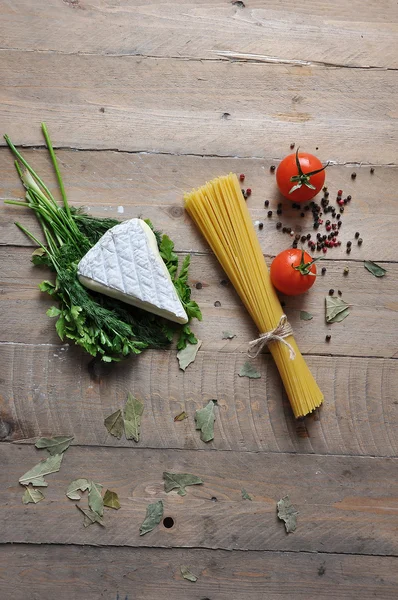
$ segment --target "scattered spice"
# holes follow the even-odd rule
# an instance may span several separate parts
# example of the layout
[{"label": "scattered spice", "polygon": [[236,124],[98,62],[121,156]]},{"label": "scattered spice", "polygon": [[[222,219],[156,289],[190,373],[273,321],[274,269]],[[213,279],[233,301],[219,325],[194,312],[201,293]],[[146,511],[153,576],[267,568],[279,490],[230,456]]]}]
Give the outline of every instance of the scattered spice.
[{"label": "scattered spice", "polygon": [[282,223],[281,222],[277,222],[276,225],[276,229],[280,229],[282,227]]},{"label": "scattered spice", "polygon": [[188,418],[187,412],[183,411],[182,412],[175,416],[174,418],[174,422],[177,422],[182,421]]},{"label": "scattered spice", "polygon": [[250,196],[252,192],[251,188],[247,188],[246,192],[246,196],[248,197]]},{"label": "scattered spice", "polygon": [[195,286],[195,288],[199,290],[203,288],[203,286],[201,282],[197,282]]},{"label": "scattered spice", "polygon": [[273,172],[277,169],[276,168],[275,165],[271,165],[270,167],[270,171]]},{"label": "scattered spice", "polygon": [[264,225],[263,222],[260,222],[259,224],[259,228],[260,230],[263,229]]},{"label": "scattered spice", "polygon": [[358,240],[358,245],[362,245],[363,241],[362,237],[361,239],[360,237]]},{"label": "scattered spice", "polygon": [[265,200],[264,203],[264,207],[268,207],[269,205],[269,200]]},{"label": "scattered spice", "polygon": [[311,313],[302,310],[301,312],[300,310],[300,320],[303,320],[308,321],[313,319],[313,315]]},{"label": "scattered spice", "polygon": [[326,342],[330,342],[331,339],[331,335],[329,334],[327,334],[325,338]]},{"label": "scattered spice", "polygon": [[333,296],[334,292],[334,289],[330,289],[329,291],[329,295],[332,296]]},{"label": "scattered spice", "polygon": [[355,238],[358,239],[360,235],[360,233],[358,232],[355,233]]},{"label": "scattered spice", "polygon": [[163,472],[164,488],[165,492],[168,493],[176,488],[178,495],[182,496],[186,496],[186,486],[194,485],[203,484],[203,480],[195,475],[184,473],[179,474],[177,473]]},{"label": "scattered spice", "polygon": [[322,275],[325,275],[327,269],[325,268],[327,267],[322,267],[321,272]]},{"label": "scattered spice", "polygon": [[347,247],[351,247],[352,246],[352,242],[351,241],[347,241]]},{"label": "scattered spice", "polygon": [[282,213],[282,209],[280,208],[278,208],[276,212],[277,212],[278,215],[281,215]]},{"label": "scattered spice", "polygon": [[349,271],[349,268],[347,267],[345,267],[343,271],[343,273],[345,276],[348,275]]},{"label": "scattered spice", "polygon": [[295,144],[293,141],[290,145],[290,149],[294,149],[295,145]]},{"label": "scattered spice", "polygon": [[267,213],[268,218],[272,217],[272,210],[269,210]]},{"label": "scattered spice", "polygon": [[219,301],[215,301],[214,304],[215,307],[221,307],[221,302]]},{"label": "scattered spice", "polygon": [[244,174],[240,174],[239,179],[242,183],[245,179],[245,175]]},{"label": "scattered spice", "polygon": [[356,172],[353,172],[351,175],[351,179],[355,179],[357,175]]},{"label": "scattered spice", "polygon": [[370,173],[373,174],[375,170],[372,166],[370,169]]},{"label": "scattered spice", "polygon": [[341,296],[342,296],[342,291],[340,290],[338,290],[338,295]]}]

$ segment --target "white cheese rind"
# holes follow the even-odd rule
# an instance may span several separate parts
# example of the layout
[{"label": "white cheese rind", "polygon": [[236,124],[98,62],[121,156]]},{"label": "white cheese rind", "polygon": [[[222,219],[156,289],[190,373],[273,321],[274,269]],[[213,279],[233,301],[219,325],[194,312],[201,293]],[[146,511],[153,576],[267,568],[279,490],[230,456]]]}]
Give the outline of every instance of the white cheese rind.
[{"label": "white cheese rind", "polygon": [[174,286],[169,273],[159,253],[155,236],[149,226],[142,219],[131,219],[116,226],[107,231],[97,243],[81,260],[78,266],[78,279],[85,287],[132,305],[181,324],[187,323],[188,319]]}]

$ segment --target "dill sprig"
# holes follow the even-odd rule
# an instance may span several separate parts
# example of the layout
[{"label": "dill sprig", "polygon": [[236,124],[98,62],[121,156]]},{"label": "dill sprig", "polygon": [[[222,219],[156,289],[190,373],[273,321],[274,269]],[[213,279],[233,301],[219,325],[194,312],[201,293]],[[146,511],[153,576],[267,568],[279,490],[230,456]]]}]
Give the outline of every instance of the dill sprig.
[{"label": "dill sprig", "polygon": [[[33,210],[41,226],[46,242],[42,243],[20,223],[15,224],[39,246],[32,254],[32,263],[47,265],[56,274],[54,283],[46,280],[39,285],[40,290],[49,294],[58,304],[47,311],[48,316],[57,318],[56,329],[61,340],[70,339],[93,356],[99,356],[106,362],[116,361],[131,354],[138,354],[147,347],[162,348],[170,344],[175,332],[179,331],[178,348],[183,348],[189,343],[196,343],[196,339],[188,324],[178,325],[137,308],[131,308],[119,301],[93,292],[82,286],[77,277],[77,267],[80,260],[107,230],[119,223],[116,219],[93,217],[69,205],[57,160],[46,125],[42,123],[42,129],[59,185],[63,206],[59,205],[49,189],[12,143],[8,135],[3,136],[15,158],[15,168],[26,190],[25,201],[7,200],[7,204],[27,207]],[[178,276],[178,258],[174,251],[174,244],[167,236],[155,231],[150,221],[146,220],[156,237],[160,253],[168,269],[178,294],[190,320],[195,317],[201,320],[201,313],[197,304],[190,299],[190,290],[187,279],[190,256],[185,257]]]}]

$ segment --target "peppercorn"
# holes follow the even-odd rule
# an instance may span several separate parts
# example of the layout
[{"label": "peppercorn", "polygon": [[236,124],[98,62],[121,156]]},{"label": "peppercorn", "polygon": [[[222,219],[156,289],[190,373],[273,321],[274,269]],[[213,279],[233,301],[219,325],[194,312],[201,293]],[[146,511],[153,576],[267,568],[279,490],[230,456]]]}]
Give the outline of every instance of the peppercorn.
[{"label": "peppercorn", "polygon": [[371,168],[370,169],[370,173],[373,174],[375,170],[373,167]]},{"label": "peppercorn", "polygon": [[220,282],[221,285],[225,286],[229,285],[227,284],[229,283],[227,279],[222,279]]},{"label": "peppercorn", "polygon": [[307,240],[311,239],[311,235],[309,232],[306,237],[307,237]]},{"label": "peppercorn", "polygon": [[326,267],[322,267],[321,272],[322,275],[325,275],[326,271]]},{"label": "peppercorn", "polygon": [[356,172],[353,172],[351,175],[351,179],[355,179],[357,175]]},{"label": "peppercorn", "polygon": [[327,239],[327,235],[325,233],[322,237],[322,240],[326,240]]},{"label": "peppercorn", "polygon": [[348,201],[346,197],[343,201],[344,205],[346,205]]},{"label": "peppercorn", "polygon": [[247,199],[246,191],[243,189],[241,189],[242,194],[245,200],[246,199]]},{"label": "peppercorn", "polygon": [[321,245],[318,243],[316,247],[317,251],[320,251],[321,249]]},{"label": "peppercorn", "polygon": [[351,195],[348,195],[347,198],[348,203],[350,200],[351,202],[351,197],[352,199]]},{"label": "peppercorn", "polygon": [[290,234],[292,230],[291,227],[287,227],[286,229],[288,234],[289,233]]},{"label": "peppercorn", "polygon": [[305,215],[304,211],[303,213],[302,211],[300,214],[300,217],[304,217]]},{"label": "peppercorn", "polygon": [[349,254],[351,252],[351,248],[349,245],[346,249],[346,253]]},{"label": "peppercorn", "polygon": [[330,195],[328,191],[326,190],[324,194],[324,195],[326,198],[330,196],[328,195]]},{"label": "peppercorn", "polygon": [[269,200],[265,200],[264,203],[264,207],[268,207],[269,205]]},{"label": "peppercorn", "polygon": [[247,196],[250,196],[252,192],[251,188],[247,188],[246,193]]},{"label": "peppercorn", "polygon": [[342,190],[338,190],[337,194],[340,198],[342,196],[343,192]]},{"label": "peppercorn", "polygon": [[347,247],[351,247],[352,246],[352,242],[351,241],[347,241],[347,245],[346,243]]},{"label": "peppercorn", "polygon": [[221,306],[221,302],[219,301],[215,301],[214,304],[215,307],[219,307]]},{"label": "peppercorn", "polygon": [[242,183],[245,179],[245,175],[244,174],[240,174],[239,179]]},{"label": "peppercorn", "polygon": [[277,204],[277,208],[282,208],[282,202],[280,202]]},{"label": "peppercorn", "polygon": [[283,227],[282,232],[285,233],[287,232],[287,228],[285,227]]},{"label": "peppercorn", "polygon": [[295,145],[295,144],[293,141],[290,145],[290,149],[294,149]]},{"label": "peppercorn", "polygon": [[343,273],[345,276],[348,275],[349,271],[349,268],[347,267],[345,267]]},{"label": "peppercorn", "polygon": [[358,239],[360,235],[360,233],[358,232],[355,233],[355,238]]},{"label": "peppercorn", "polygon": [[272,210],[269,210],[267,213],[268,218],[269,217],[272,217]]},{"label": "peppercorn", "polygon": [[282,213],[282,209],[278,208],[277,211],[276,211],[278,215],[281,215]]},{"label": "peppercorn", "polygon": [[317,237],[318,240],[321,239],[322,235],[321,237],[321,233],[318,232],[316,237]]},{"label": "peppercorn", "polygon": [[334,292],[334,289],[330,289],[329,291],[329,295],[332,296],[333,296]]},{"label": "peppercorn", "polygon": [[358,240],[358,245],[362,245],[363,241],[362,237],[361,239],[360,237]]},{"label": "peppercorn", "polygon": [[310,210],[310,208],[307,204],[304,208],[304,209],[306,212]]},{"label": "peppercorn", "polygon": [[338,290],[338,295],[341,296],[342,296],[342,291],[340,290]]},{"label": "peppercorn", "polygon": [[322,252],[326,254],[327,250],[327,248],[325,247],[323,247],[322,251],[324,251]]},{"label": "peppercorn", "polygon": [[315,222],[313,226],[314,229],[318,229],[319,227],[319,223],[317,222]]},{"label": "peppercorn", "polygon": [[198,288],[198,290],[202,289],[203,286],[201,282],[197,282],[195,286],[197,290]]},{"label": "peppercorn", "polygon": [[295,240],[299,241],[300,239],[300,234],[296,234],[295,236]]},{"label": "peppercorn", "polygon": [[322,191],[326,192],[328,190],[327,186],[323,186]]},{"label": "peppercorn", "polygon": [[276,224],[276,228],[279,229],[282,227],[282,223],[281,222],[277,222]]},{"label": "peppercorn", "polygon": [[342,206],[339,210],[339,211],[341,214],[344,213],[344,206]]},{"label": "peppercorn", "polygon": [[259,228],[260,230],[263,229],[264,225],[263,222],[260,222],[259,224]]},{"label": "peppercorn", "polygon": [[270,167],[270,171],[273,172],[277,169],[276,168],[275,165],[271,165]]},{"label": "peppercorn", "polygon": [[327,232],[331,231],[331,225],[327,225],[326,227],[326,231],[329,231]]},{"label": "peppercorn", "polygon": [[327,220],[326,222],[326,226],[330,225],[331,224],[330,220]]},{"label": "peppercorn", "polygon": [[306,240],[307,239],[306,236],[302,235],[304,236],[301,236],[301,241],[303,244]]},{"label": "peppercorn", "polygon": [[298,245],[297,241],[295,239],[292,244],[292,247],[295,249],[297,249]]},{"label": "peppercorn", "polygon": [[331,339],[331,335],[329,334],[327,334],[325,338],[326,342],[330,342]]}]

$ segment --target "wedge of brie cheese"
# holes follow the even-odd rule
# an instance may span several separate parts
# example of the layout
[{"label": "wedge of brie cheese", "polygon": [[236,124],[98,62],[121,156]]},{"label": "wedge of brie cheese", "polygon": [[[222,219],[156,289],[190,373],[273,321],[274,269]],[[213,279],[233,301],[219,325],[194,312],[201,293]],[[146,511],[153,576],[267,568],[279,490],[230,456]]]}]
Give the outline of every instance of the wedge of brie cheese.
[{"label": "wedge of brie cheese", "polygon": [[124,222],[108,230],[97,243],[81,260],[78,266],[78,279],[86,287],[92,290],[117,299],[180,324],[188,323],[188,319],[174,286],[169,273],[159,253],[155,236],[151,229],[143,220],[135,218]]}]

